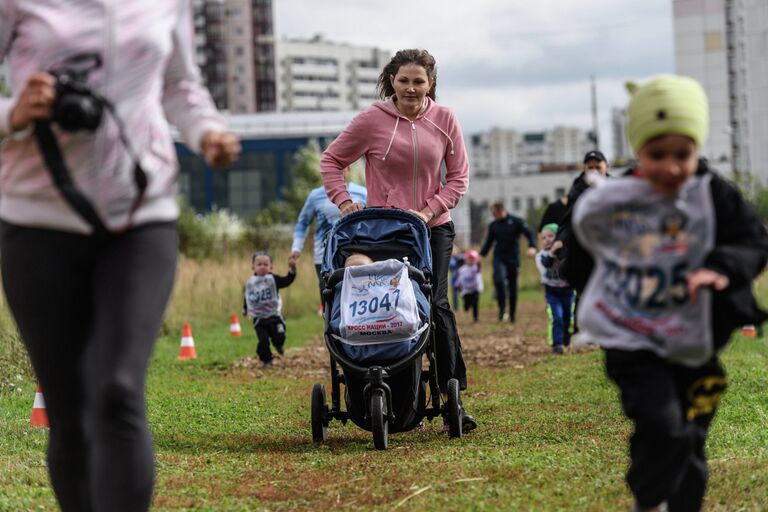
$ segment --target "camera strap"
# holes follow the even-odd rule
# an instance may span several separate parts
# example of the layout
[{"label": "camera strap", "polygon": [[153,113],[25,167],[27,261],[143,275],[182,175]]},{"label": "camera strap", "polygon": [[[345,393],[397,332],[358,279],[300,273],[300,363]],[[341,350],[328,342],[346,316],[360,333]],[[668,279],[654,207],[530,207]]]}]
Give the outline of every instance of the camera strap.
[{"label": "camera strap", "polygon": [[48,170],[57,188],[69,205],[89,224],[93,227],[95,234],[104,235],[109,232],[90,201],[77,189],[65,164],[64,159],[49,123],[44,121],[37,121],[34,127],[34,133],[41,151]]},{"label": "camera strap", "polygon": [[87,223],[93,227],[95,234],[100,235],[124,232],[132,226],[133,216],[143,200],[148,182],[147,175],[139,164],[139,160],[126,139],[122,124],[116,115],[112,106],[107,100],[101,99],[116,121],[121,140],[134,163],[134,182],[138,192],[132,204],[126,224],[116,229],[109,229],[102,220],[91,202],[75,185],[65,161],[58,143],[48,121],[37,121],[34,125],[34,133],[48,170],[56,187],[62,195],[65,200]]}]

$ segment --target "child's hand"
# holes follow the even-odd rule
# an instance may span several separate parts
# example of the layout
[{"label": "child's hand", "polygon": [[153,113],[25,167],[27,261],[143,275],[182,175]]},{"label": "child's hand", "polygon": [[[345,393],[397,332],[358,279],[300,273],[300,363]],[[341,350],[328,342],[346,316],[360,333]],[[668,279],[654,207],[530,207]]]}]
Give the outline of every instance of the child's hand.
[{"label": "child's hand", "polygon": [[535,257],[537,252],[536,248],[532,247],[529,247],[526,252],[527,257],[532,258],[534,258]]},{"label": "child's hand", "polygon": [[295,269],[297,261],[300,255],[300,253],[295,251],[293,252],[292,252],[288,258],[288,266]]},{"label": "child's hand", "polygon": [[698,290],[702,287],[712,287],[716,290],[723,290],[729,286],[729,281],[728,277],[709,269],[703,268],[699,268],[690,274],[687,279],[688,289],[692,302],[696,303]]}]

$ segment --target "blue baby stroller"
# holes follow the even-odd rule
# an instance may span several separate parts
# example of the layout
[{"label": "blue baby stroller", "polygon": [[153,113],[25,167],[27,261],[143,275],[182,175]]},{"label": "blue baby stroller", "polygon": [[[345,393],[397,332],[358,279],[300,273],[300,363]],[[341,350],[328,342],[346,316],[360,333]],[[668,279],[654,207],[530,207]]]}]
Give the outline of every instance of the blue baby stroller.
[{"label": "blue baby stroller", "polygon": [[[324,340],[330,354],[331,386],[331,406],[327,405],[324,385],[317,383],[312,388],[311,413],[312,436],[315,442],[326,442],[328,423],[335,418],[345,424],[349,420],[365,430],[372,431],[375,448],[382,450],[387,448],[389,433],[408,431],[417,427],[425,417],[429,420],[442,415],[448,424],[450,437],[462,437],[462,413],[458,379],[449,379],[446,404],[441,404],[436,372],[435,343],[431,321],[431,274],[432,260],[427,227],[420,218],[403,210],[378,208],[369,208],[344,217],[333,227],[328,236],[322,270],[325,283],[324,296]],[[356,253],[364,253],[376,262],[403,262],[418,305],[418,318],[423,325],[412,339],[393,343],[351,344],[342,337],[340,327],[342,289],[345,276],[344,264],[347,257]],[[344,399],[346,410],[342,410],[340,384],[345,386]],[[427,386],[429,386],[431,407],[427,407]],[[345,308],[355,308],[357,304],[343,304]],[[423,357],[426,353],[427,369],[423,368]]]}]

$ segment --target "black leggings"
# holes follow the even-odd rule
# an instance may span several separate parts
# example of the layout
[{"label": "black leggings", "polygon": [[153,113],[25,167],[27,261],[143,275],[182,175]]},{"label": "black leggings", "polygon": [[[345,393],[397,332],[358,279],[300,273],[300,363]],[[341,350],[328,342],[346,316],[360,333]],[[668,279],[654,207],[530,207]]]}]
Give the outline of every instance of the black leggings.
[{"label": "black leggings", "polygon": [[154,476],[154,455],[145,413],[144,391],[146,371],[153,346],[172,287],[176,265],[178,241],[175,223],[160,223],[143,226],[121,234],[100,238],[43,229],[25,228],[1,223],[2,278],[9,305],[18,326],[44,394],[50,427],[48,466],[53,489],[63,511],[146,511],[150,506]]},{"label": "black leggings", "polygon": [[466,389],[467,384],[466,375],[466,369],[463,357],[461,344],[456,325],[455,317],[448,300],[448,268],[455,236],[453,221],[430,228],[430,243],[433,261],[432,285],[433,295],[433,306],[432,317],[435,328],[434,334],[436,342],[436,357],[438,384],[442,392],[447,392],[447,383],[450,378],[458,379],[461,389]]}]

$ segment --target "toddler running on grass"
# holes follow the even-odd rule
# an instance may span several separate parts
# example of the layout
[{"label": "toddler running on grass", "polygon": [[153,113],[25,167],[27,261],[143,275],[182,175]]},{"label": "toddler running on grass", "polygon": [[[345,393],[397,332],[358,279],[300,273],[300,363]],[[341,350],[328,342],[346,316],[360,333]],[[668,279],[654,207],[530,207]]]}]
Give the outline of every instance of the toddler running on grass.
[{"label": "toddler running on grass", "polygon": [[465,253],[464,263],[458,268],[457,275],[457,286],[461,292],[464,312],[472,310],[473,320],[474,324],[478,322],[479,297],[483,290],[483,283],[480,264],[480,257],[478,252],[474,250],[470,250]]},{"label": "toddler running on grass", "polygon": [[264,370],[272,367],[273,356],[270,347],[270,340],[280,355],[284,354],[284,345],[286,337],[285,321],[281,313],[282,302],[278,290],[289,286],[294,280],[296,276],[296,257],[292,255],[288,260],[289,271],[286,276],[273,275],[272,270],[272,258],[266,251],[260,251],[253,254],[252,259],[252,269],[254,273],[246,283],[244,297],[244,312],[251,318],[258,339],[257,354],[262,363]]},{"label": "toddler running on grass", "polygon": [[751,291],[752,280],[762,271],[768,258],[768,235],[756,213],[734,186],[719,176],[698,156],[708,130],[708,104],[704,91],[695,80],[676,76],[661,76],[639,87],[628,87],[634,94],[628,109],[628,137],[637,157],[637,166],[628,176],[606,181],[585,193],[575,207],[574,226],[579,240],[596,258],[596,265],[577,310],[582,336],[603,346],[607,374],[618,386],[624,412],[635,426],[630,442],[630,465],[626,478],[636,502],[635,510],[697,511],[701,508],[708,475],[704,446],[710,425],[728,381],[716,354],[724,347],[734,329],[745,324],[760,325],[767,317],[757,306]]}]

